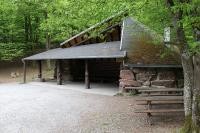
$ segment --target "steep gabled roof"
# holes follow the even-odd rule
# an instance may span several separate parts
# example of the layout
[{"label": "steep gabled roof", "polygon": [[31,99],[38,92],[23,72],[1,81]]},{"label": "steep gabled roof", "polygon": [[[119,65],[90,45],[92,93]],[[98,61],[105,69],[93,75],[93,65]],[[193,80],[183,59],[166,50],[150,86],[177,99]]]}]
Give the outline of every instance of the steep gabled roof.
[{"label": "steep gabled roof", "polygon": [[[106,19],[101,22],[96,24],[85,30],[74,36],[73,36],[60,44],[61,47],[68,47],[76,45],[78,45],[87,41],[91,39],[92,39],[91,35],[93,31],[94,33],[96,29],[97,31],[98,29],[98,34],[103,34],[114,28],[119,28],[117,27],[121,26],[121,21],[122,23],[121,18],[122,20],[123,16],[126,16],[127,15],[126,11],[122,11],[124,12],[121,12]],[[91,42],[88,43],[98,43],[95,41]],[[111,21],[115,20],[115,22],[114,23]],[[93,41],[95,39],[97,38],[93,38]],[[100,28],[104,27],[103,28],[103,29]],[[114,41],[116,41],[115,39]]]},{"label": "steep gabled roof", "polygon": [[[163,45],[162,41],[162,37],[161,37],[153,31],[141,23],[131,18],[127,18],[123,20],[121,44],[120,49],[122,50],[126,50],[127,52],[127,58],[126,62],[130,64],[147,65],[180,65],[181,63],[180,56],[177,54],[171,51]],[[155,40],[159,42],[155,43]],[[165,52],[168,51],[170,52]]]}]

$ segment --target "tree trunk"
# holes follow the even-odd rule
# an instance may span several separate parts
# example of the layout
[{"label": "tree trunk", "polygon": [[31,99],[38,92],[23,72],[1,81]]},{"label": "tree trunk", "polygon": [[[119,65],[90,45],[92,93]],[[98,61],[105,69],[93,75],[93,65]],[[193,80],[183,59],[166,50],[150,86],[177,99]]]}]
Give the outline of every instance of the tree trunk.
[{"label": "tree trunk", "polygon": [[181,56],[182,60],[182,64],[184,76],[184,104],[185,116],[191,115],[192,113],[192,96],[193,82],[194,78],[193,80],[193,72],[194,74],[193,68],[193,64],[192,59],[188,52],[183,52]]},{"label": "tree trunk", "polygon": [[[193,131],[195,132],[199,132],[198,130],[200,130],[199,126],[200,126],[200,78],[200,57],[195,56],[193,60],[192,57],[189,53],[189,45],[186,39],[185,32],[183,26],[182,19],[183,21],[183,14],[184,12],[182,8],[178,8],[178,10],[174,11],[172,9],[175,5],[182,4],[188,4],[189,1],[179,0],[181,1],[170,0],[166,0],[166,4],[168,8],[171,13],[172,18],[171,21],[173,24],[174,28],[176,32],[177,44],[179,44],[179,46],[181,53],[182,64],[184,75],[184,104],[185,116],[192,116],[192,123],[190,124],[195,124],[193,125],[198,128],[197,131]],[[194,33],[194,37],[197,41],[200,40],[200,33],[197,27],[193,27]],[[197,16],[198,14],[194,8],[192,12],[190,10],[191,15],[194,15],[194,11]]]},{"label": "tree trunk", "polygon": [[28,20],[27,16],[24,16],[24,23],[25,37],[25,42],[28,42]]},{"label": "tree trunk", "polygon": [[[49,50],[50,48],[50,36],[47,32],[46,39],[46,50]],[[50,69],[51,69],[51,64],[50,60],[47,60],[47,68]]]},{"label": "tree trunk", "polygon": [[[50,43],[51,43],[50,39],[50,35],[47,30],[46,35],[46,50],[49,50],[50,48]],[[47,68],[50,69],[51,69],[51,65],[50,60],[47,60]],[[48,18],[48,14],[46,11],[44,14],[46,20],[46,22]]]},{"label": "tree trunk", "polygon": [[195,127],[200,128],[200,55],[197,56],[197,55],[193,57],[194,67],[194,84],[193,95],[192,110],[192,120]]},{"label": "tree trunk", "polygon": [[32,29],[31,16],[29,14],[28,19],[28,23],[29,35],[29,41],[32,42]]},{"label": "tree trunk", "polygon": [[35,33],[35,37],[34,41],[36,44],[37,45],[39,41],[39,22],[40,20],[38,16],[37,15],[35,19],[36,25]]}]

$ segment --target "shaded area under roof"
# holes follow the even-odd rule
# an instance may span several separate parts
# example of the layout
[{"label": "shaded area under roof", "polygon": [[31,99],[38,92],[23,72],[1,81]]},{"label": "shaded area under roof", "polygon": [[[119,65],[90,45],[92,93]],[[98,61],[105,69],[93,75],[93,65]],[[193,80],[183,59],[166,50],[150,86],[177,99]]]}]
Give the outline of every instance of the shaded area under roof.
[{"label": "shaded area under roof", "polygon": [[93,44],[77,46],[68,48],[60,48],[52,49],[38,54],[22,59],[25,60],[37,60],[56,59],[85,59],[104,58],[122,58],[126,56],[126,52],[124,51],[120,51],[120,41],[117,41],[113,42],[109,42]]}]

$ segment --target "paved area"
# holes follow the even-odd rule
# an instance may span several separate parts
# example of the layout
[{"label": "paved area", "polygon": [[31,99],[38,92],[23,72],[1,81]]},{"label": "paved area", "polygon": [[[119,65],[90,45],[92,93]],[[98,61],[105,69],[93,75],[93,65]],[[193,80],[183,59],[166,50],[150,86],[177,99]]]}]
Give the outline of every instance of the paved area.
[{"label": "paved area", "polygon": [[62,84],[64,85],[57,85],[56,81],[49,81],[45,82],[31,82],[28,84],[35,85],[46,87],[53,87],[63,89],[68,89],[70,90],[82,92],[92,94],[96,94],[103,95],[112,96],[116,95],[119,91],[119,90],[118,86],[114,84],[98,83],[91,83],[91,89],[85,89],[85,83],[83,82],[77,82],[67,81]]},{"label": "paved area", "polygon": [[5,84],[0,84],[0,133],[152,133],[168,133],[173,132],[180,127],[182,122],[182,118],[180,115],[174,114],[166,116],[155,116],[153,120],[157,123],[152,126],[148,126],[146,122],[146,116],[141,114],[136,114],[133,112],[136,105],[134,103],[134,97],[109,96],[87,93],[71,89],[56,87],[56,85],[50,85],[31,83],[26,84],[10,83]]}]

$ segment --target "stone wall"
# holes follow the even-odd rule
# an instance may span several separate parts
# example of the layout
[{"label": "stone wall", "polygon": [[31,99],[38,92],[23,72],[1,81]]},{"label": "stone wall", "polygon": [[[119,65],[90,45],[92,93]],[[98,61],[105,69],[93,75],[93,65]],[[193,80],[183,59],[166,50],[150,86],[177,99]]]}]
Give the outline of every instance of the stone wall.
[{"label": "stone wall", "polygon": [[70,64],[69,66],[70,62],[66,60],[65,59],[62,63],[62,65],[63,71],[62,69],[63,73],[63,80],[66,81],[71,81],[72,80],[72,76],[70,72]]},{"label": "stone wall", "polygon": [[175,88],[179,88],[183,87],[183,76],[182,69],[180,68],[125,68],[120,71],[120,77],[119,84],[120,88],[127,87],[140,87],[145,86],[150,87],[164,87]]}]

